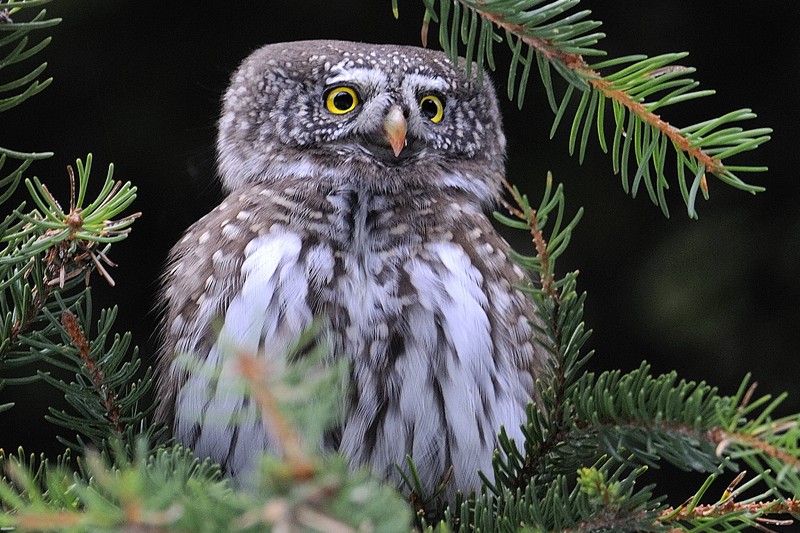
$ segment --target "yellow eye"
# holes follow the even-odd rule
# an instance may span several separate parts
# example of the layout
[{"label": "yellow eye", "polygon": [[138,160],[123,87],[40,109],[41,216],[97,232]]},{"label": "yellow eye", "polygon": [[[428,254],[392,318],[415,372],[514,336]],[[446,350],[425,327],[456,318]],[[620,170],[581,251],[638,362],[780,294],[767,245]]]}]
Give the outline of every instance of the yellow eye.
[{"label": "yellow eye", "polygon": [[325,103],[327,110],[334,114],[345,114],[350,112],[355,109],[359,102],[358,94],[352,88],[345,86],[340,86],[329,89],[325,96]]},{"label": "yellow eye", "polygon": [[441,98],[432,94],[421,97],[419,105],[420,114],[434,123],[439,123],[443,119],[444,113],[444,103]]}]

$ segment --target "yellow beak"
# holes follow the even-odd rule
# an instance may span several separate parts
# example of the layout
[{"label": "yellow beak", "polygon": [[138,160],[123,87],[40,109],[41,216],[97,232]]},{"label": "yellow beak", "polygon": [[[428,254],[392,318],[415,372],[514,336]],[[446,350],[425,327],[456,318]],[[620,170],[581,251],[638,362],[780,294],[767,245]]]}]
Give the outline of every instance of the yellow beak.
[{"label": "yellow beak", "polygon": [[384,119],[383,126],[386,137],[396,157],[398,157],[405,146],[406,142],[407,123],[401,108],[398,106],[392,106]]}]

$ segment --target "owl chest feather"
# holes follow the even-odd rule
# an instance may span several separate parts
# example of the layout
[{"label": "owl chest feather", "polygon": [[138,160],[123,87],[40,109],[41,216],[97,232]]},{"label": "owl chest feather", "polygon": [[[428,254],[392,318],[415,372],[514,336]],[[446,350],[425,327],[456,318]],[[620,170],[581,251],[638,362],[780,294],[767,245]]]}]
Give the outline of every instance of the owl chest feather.
[{"label": "owl chest feather", "polygon": [[[350,360],[349,402],[337,445],[354,465],[367,464],[380,474],[397,479],[396,464],[402,464],[406,455],[414,457],[422,482],[435,487],[452,465],[455,488],[478,487],[477,470],[490,471],[495,434],[502,424],[516,436],[530,398],[534,354],[524,300],[512,296],[514,278],[496,237],[482,214],[468,226],[455,223],[465,207],[449,199],[402,200],[344,189],[299,202],[286,195],[263,194],[270,199],[257,219],[269,219],[244,247],[240,270],[241,285],[223,310],[221,331],[209,349],[188,341],[187,350],[207,350],[200,372],[190,376],[176,398],[175,435],[235,471],[244,468],[254,452],[276,446],[245,399],[209,382],[209,372],[225,377],[234,371],[226,353],[247,351],[275,359],[318,317],[322,318],[332,357]],[[239,412],[236,428],[215,432],[209,419],[230,427],[229,412]]]},{"label": "owl chest feather", "polygon": [[[347,191],[328,198],[335,207],[329,223],[334,275],[319,286],[324,316],[328,317],[334,354],[351,359],[351,405],[342,431],[340,448],[356,464],[367,463],[385,475],[397,477],[395,466],[407,453],[429,468],[420,470],[424,482],[434,485],[452,464],[457,486],[476,485],[478,469],[489,472],[495,432],[504,424],[515,435],[524,416],[524,407],[530,399],[525,374],[514,363],[515,350],[502,342],[500,331],[516,325],[522,309],[517,309],[513,324],[503,324],[509,305],[499,295],[503,289],[512,291],[503,251],[476,247],[481,229],[455,224],[464,207],[446,199],[428,198],[396,205],[392,198]],[[482,232],[492,228],[485,219]]]}]

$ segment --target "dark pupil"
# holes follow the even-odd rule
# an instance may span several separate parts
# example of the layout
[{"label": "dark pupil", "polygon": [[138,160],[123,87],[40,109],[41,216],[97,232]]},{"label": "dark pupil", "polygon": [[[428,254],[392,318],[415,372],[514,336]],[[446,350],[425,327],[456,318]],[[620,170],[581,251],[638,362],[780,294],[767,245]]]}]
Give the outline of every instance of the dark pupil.
[{"label": "dark pupil", "polygon": [[350,108],[353,104],[353,99],[352,95],[344,91],[340,91],[334,96],[333,103],[336,108],[340,110],[345,110]]},{"label": "dark pupil", "polygon": [[437,115],[438,111],[438,107],[434,101],[430,100],[426,100],[422,102],[420,110],[421,112],[426,118],[431,119]]}]

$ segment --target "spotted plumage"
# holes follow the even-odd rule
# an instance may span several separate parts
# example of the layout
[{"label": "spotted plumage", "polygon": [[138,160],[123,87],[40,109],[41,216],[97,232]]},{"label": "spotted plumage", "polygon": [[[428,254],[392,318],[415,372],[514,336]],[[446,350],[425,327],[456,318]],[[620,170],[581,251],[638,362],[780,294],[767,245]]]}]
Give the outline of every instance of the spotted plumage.
[{"label": "spotted plumage", "polygon": [[[495,203],[504,171],[505,142],[493,88],[469,79],[441,53],[411,47],[370,45],[328,40],[268,45],[253,53],[232,76],[219,124],[218,155],[220,175],[228,196],[217,208],[192,226],[173,250],[164,279],[164,344],[159,366],[159,419],[167,423],[176,438],[237,476],[252,469],[254,455],[279,446],[244,393],[224,384],[236,382],[235,353],[253,353],[282,365],[287,348],[318,318],[331,359],[347,358],[350,367],[347,400],[340,427],[326,445],[342,452],[353,465],[365,465],[399,483],[406,453],[412,455],[424,485],[431,490],[453,470],[446,494],[479,488],[478,469],[490,475],[496,433],[502,424],[513,439],[522,442],[520,429],[543,356],[534,335],[532,306],[514,286],[525,281],[522,272],[507,260],[508,244],[496,233],[484,212]],[[198,363],[189,370],[178,356],[189,353]]]}]

